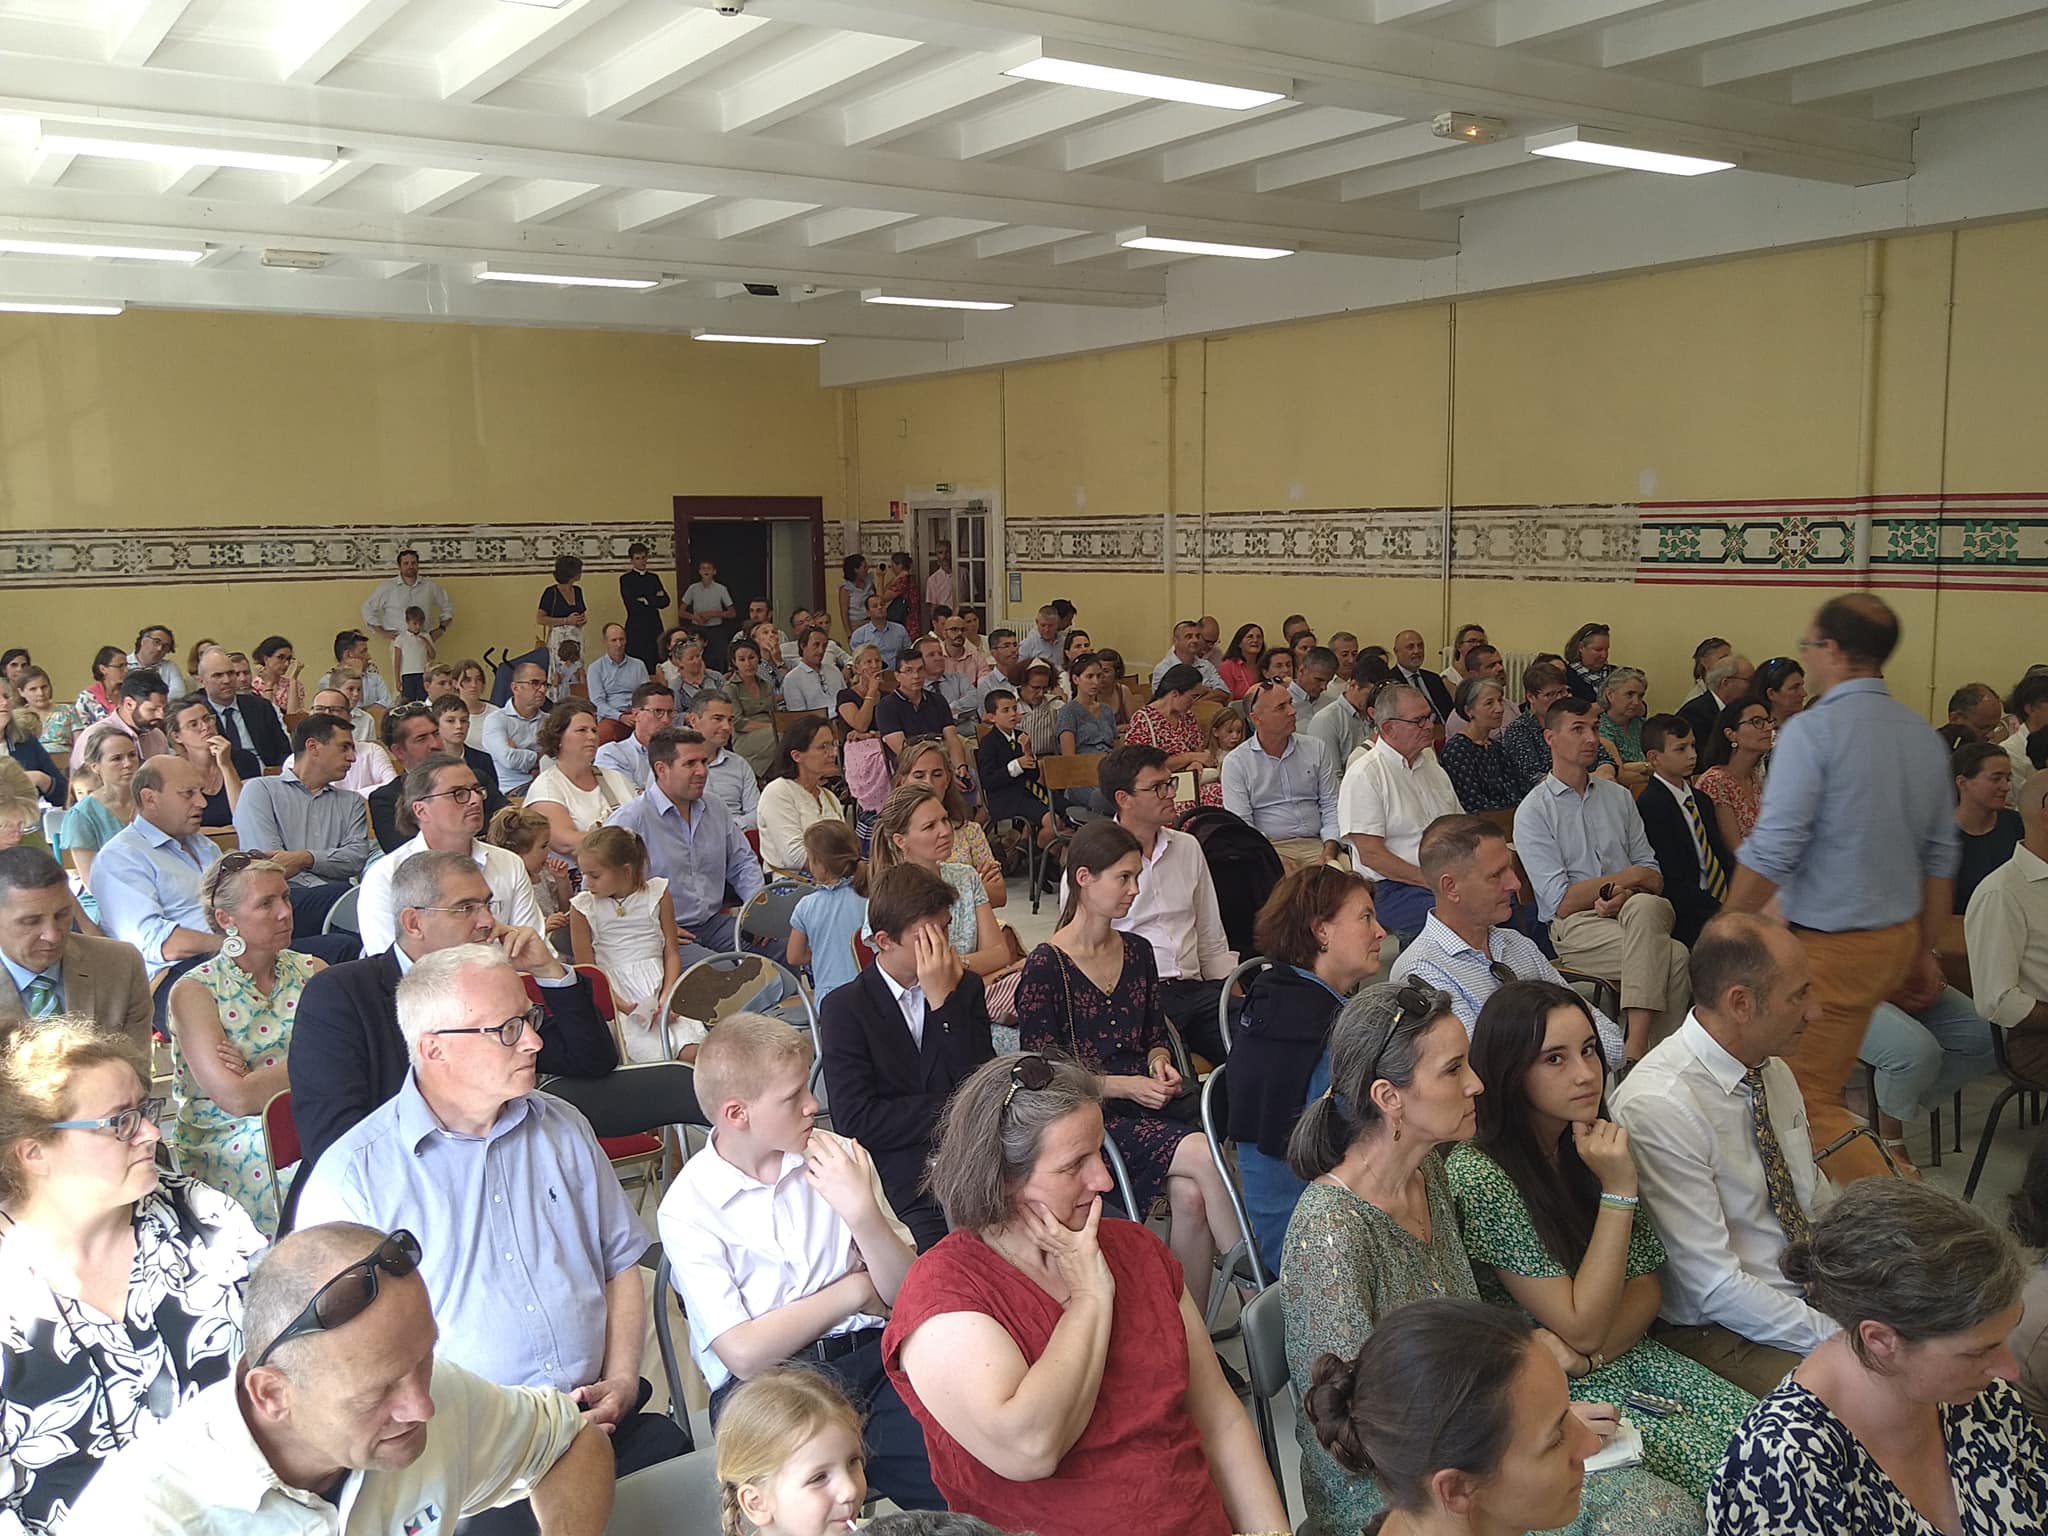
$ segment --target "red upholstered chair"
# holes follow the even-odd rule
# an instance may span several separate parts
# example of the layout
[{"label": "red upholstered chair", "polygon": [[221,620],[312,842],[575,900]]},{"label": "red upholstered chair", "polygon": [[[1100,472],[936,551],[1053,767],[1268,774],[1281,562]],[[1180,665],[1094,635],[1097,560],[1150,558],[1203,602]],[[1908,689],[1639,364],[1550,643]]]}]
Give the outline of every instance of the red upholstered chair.
[{"label": "red upholstered chair", "polygon": [[278,1177],[278,1169],[298,1162],[302,1156],[302,1144],[292,1115],[290,1090],[274,1094],[266,1103],[262,1114],[265,1136],[265,1149],[273,1201],[280,1225],[283,1217],[284,1193]]}]

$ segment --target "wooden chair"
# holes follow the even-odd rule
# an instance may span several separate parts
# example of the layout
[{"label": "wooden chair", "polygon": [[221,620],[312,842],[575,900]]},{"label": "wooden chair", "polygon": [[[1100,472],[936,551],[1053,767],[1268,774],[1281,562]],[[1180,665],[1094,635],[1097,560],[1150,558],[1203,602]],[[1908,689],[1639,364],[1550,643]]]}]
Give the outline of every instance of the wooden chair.
[{"label": "wooden chair", "polygon": [[239,846],[238,834],[233,828],[207,829],[204,835],[211,839],[223,853],[237,850]]},{"label": "wooden chair", "polygon": [[1042,781],[1048,789],[1063,791],[1097,787],[1099,780],[1099,767],[1102,754],[1050,755],[1039,759]]},{"label": "wooden chair", "polygon": [[1192,716],[1205,732],[1218,714],[1224,710],[1232,707],[1230,704],[1212,699],[1203,699],[1193,705],[1190,712]]},{"label": "wooden chair", "polygon": [[810,720],[822,724],[826,723],[828,717],[824,711],[784,711],[779,709],[774,712],[774,727],[778,738],[793,725],[800,721]]},{"label": "wooden chair", "polygon": [[291,1111],[291,1095],[288,1089],[271,1096],[262,1110],[266,1162],[270,1177],[271,1195],[280,1227],[283,1219],[285,1195],[278,1177],[279,1169],[299,1162],[302,1157],[302,1146]]}]

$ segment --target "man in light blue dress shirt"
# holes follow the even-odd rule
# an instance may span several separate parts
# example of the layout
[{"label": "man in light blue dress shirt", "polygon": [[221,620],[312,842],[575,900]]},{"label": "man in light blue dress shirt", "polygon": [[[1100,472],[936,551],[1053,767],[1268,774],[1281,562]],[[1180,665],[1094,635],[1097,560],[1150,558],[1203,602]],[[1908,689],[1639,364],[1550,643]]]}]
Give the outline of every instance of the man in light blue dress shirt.
[{"label": "man in light blue dress shirt", "polygon": [[591,661],[586,672],[586,686],[590,700],[602,720],[619,720],[631,709],[634,690],[647,681],[649,676],[646,666],[640,659],[626,654],[626,634],[623,624],[612,623],[605,626],[603,633],[604,654]]},{"label": "man in light blue dress shirt", "polygon": [[1249,696],[1252,734],[1226,756],[1220,772],[1224,807],[1267,837],[1290,866],[1297,867],[1320,861],[1323,843],[1338,838],[1337,778],[1321,741],[1295,733],[1295,709],[1287,684],[1269,682],[1258,685]]},{"label": "man in light blue dress shirt", "polygon": [[501,792],[509,796],[523,793],[539,769],[538,731],[548,709],[546,668],[536,662],[523,662],[515,668],[510,681],[510,702],[485,718],[482,745],[492,758]]},{"label": "man in light blue dress shirt", "polygon": [[829,714],[835,707],[837,695],[846,685],[843,672],[827,659],[828,637],[821,628],[804,631],[800,641],[801,651],[784,678],[782,707],[789,712],[823,711]]},{"label": "man in light blue dress shirt", "polygon": [[491,945],[459,945],[416,960],[396,988],[397,1017],[413,1066],[399,1092],[342,1134],[319,1158],[298,1196],[297,1221],[302,1228],[336,1220],[411,1231],[421,1240],[421,1273],[434,1300],[442,1356],[500,1385],[551,1388],[571,1395],[610,1436],[619,1471],[629,1471],[683,1452],[683,1435],[667,1417],[637,1412],[648,1392],[639,1372],[646,1304],[637,1262],[650,1243],[587,1119],[570,1105],[535,1089],[541,1045],[534,1008],[514,967]]},{"label": "man in light blue dress shirt", "polygon": [[631,780],[636,789],[644,792],[651,778],[646,746],[657,732],[673,724],[675,703],[673,694],[662,680],[644,682],[634,690],[631,699],[632,735],[599,747],[594,760],[598,766],[611,768]]},{"label": "man in light blue dress shirt", "polygon": [[[200,833],[206,799],[197,769],[182,759],[166,755],[151,758],[137,769],[131,786],[138,810],[134,821],[102,847],[92,863],[89,882],[105,933],[137,947],[153,983],[164,972],[181,972],[218,951],[222,938],[210,929],[201,895],[203,876],[222,855],[213,841]],[[174,977],[166,976],[156,989],[161,1001]]]},{"label": "man in light blue dress shirt", "polygon": [[685,967],[711,955],[733,952],[735,929],[733,913],[720,911],[728,884],[741,904],[763,885],[759,862],[727,809],[705,791],[713,748],[699,731],[670,729],[657,734],[648,745],[652,781],[644,794],[615,813],[609,824],[626,828],[640,836],[649,854],[649,874],[667,878],[676,923],[687,935],[680,952]]},{"label": "man in light blue dress shirt", "polygon": [[687,717],[687,726],[702,735],[714,752],[707,766],[708,794],[729,812],[736,826],[743,832],[757,825],[759,785],[751,765],[731,749],[736,709],[731,697],[721,692],[707,690],[694,699]]},{"label": "man in light blue dress shirt", "polygon": [[1926,720],[1888,694],[1881,672],[1899,637],[1898,619],[1883,601],[1866,593],[1834,599],[1820,608],[1799,647],[1807,681],[1821,696],[1779,730],[1757,824],[1736,853],[1738,866],[1724,907],[1757,912],[1773,896],[1810,958],[1821,1015],[1788,1058],[1810,1114],[1817,1153],[1836,1182],[1889,1171],[1877,1147],[1856,1136],[1830,1155],[1833,1144],[1862,1125],[1843,1105],[1841,1088],[1854,1064],[1874,1009],[1910,978],[1928,995],[1943,985],[1933,949],[1952,910],[1952,885],[1961,855],[1947,751]]}]

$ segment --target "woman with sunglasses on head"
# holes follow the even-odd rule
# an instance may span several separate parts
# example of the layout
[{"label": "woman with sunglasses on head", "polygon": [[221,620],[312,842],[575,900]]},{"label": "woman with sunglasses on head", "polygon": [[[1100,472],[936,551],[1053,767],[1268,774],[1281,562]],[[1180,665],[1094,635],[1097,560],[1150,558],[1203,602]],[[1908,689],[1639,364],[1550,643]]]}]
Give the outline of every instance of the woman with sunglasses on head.
[{"label": "woman with sunglasses on head", "polygon": [[0,1460],[0,1526],[37,1534],[58,1529],[102,1458],[150,1431],[202,1388],[230,1376],[241,1353],[240,1300],[251,1259],[264,1243],[242,1208],[205,1184],[158,1172],[148,1062],[126,1035],[76,1016],[19,1022],[0,1042]]},{"label": "woman with sunglasses on head", "polygon": [[1766,704],[1775,727],[1782,728],[1785,722],[1803,710],[1807,702],[1804,667],[1794,658],[1781,657],[1768,660],[1756,668],[1752,677],[1750,696]]},{"label": "woman with sunglasses on head", "polygon": [[1597,702],[1609,674],[1613,669],[1610,659],[1611,629],[1605,623],[1589,622],[1576,629],[1563,647],[1562,658],[1566,669],[1568,686],[1574,696]]},{"label": "woman with sunglasses on head", "polygon": [[274,1236],[279,1193],[272,1188],[262,1113],[270,1098],[289,1089],[286,1059],[300,997],[308,980],[325,966],[320,960],[290,949],[293,921],[288,879],[277,863],[237,850],[215,862],[201,885],[209,926],[223,937],[221,949],[173,983],[168,1012],[176,1071],[175,1119],[164,1131],[185,1172],[235,1199],[266,1236]]},{"label": "woman with sunglasses on head", "polygon": [[1767,703],[1748,696],[1722,708],[1708,742],[1701,743],[1700,762],[1704,769],[1695,782],[1695,790],[1712,804],[1721,836],[1732,853],[1753,829],[1760,813],[1763,778],[1762,768],[1774,742],[1776,726]]},{"label": "woman with sunglasses on head", "polygon": [[1571,1380],[1571,1396],[1582,1401],[1625,1404],[1631,1392],[1648,1393],[1684,1405],[1675,1413],[1632,1412],[1645,1441],[1645,1466],[1702,1501],[1732,1436],[1756,1399],[1647,1335],[1660,1307],[1664,1248],[1640,1199],[1626,1132],[1606,1117],[1606,1065],[1590,1009],[1575,990],[1547,981],[1513,981],[1495,991],[1479,1014],[1471,1041],[1471,1064],[1488,1089],[1478,1102],[1476,1136],[1451,1154],[1446,1170],[1482,1298],[1503,1307],[1518,1307],[1588,1358],[1591,1370]]},{"label": "woman with sunglasses on head", "polygon": [[1069,1062],[1008,1054],[982,1065],[947,1100],[928,1181],[953,1231],[910,1266],[883,1338],[883,1357],[893,1383],[923,1428],[934,1482],[951,1509],[1042,1536],[1225,1536],[1232,1532],[1285,1532],[1291,1524],[1248,1417],[1223,1374],[1190,1287],[1206,1287],[1206,1275],[1185,1275],[1171,1251],[1141,1223],[1102,1217],[1102,1199],[1114,1186],[1103,1160],[1102,1092],[1095,1075]]},{"label": "woman with sunglasses on head", "polygon": [[[1322,1357],[1354,1358],[1382,1318],[1409,1302],[1433,1296],[1478,1297],[1438,1146],[1472,1138],[1481,1083],[1468,1062],[1468,1040],[1448,994],[1411,982],[1370,986],[1349,999],[1332,1029],[1330,1088],[1306,1108],[1288,1145],[1288,1165],[1306,1183],[1287,1231],[1280,1276],[1289,1372],[1298,1393],[1312,1391]],[[1690,1496],[1635,1467],[1589,1480],[1584,1510],[1569,1530],[1589,1536],[1693,1536],[1700,1530],[1700,1507]],[[1379,1489],[1332,1457],[1305,1414],[1296,1425],[1309,1530],[1324,1536],[1359,1530],[1383,1505]],[[1547,1330],[1536,1335],[1568,1374],[1585,1374],[1590,1359]],[[1605,1440],[1619,1418],[1612,1405],[1581,1404],[1576,1411]]]}]

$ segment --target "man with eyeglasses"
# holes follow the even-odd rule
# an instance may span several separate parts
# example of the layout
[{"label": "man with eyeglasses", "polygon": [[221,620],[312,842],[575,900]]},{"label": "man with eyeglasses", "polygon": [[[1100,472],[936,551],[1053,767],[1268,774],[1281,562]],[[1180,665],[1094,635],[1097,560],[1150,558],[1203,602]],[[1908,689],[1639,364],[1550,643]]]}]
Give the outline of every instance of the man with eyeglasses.
[{"label": "man with eyeglasses", "polygon": [[[1437,818],[1423,832],[1418,851],[1419,868],[1436,899],[1419,935],[1401,951],[1388,975],[1394,983],[1415,979],[1448,995],[1469,1036],[1485,1003],[1498,987],[1518,978],[1564,984],[1562,976],[1531,938],[1508,924],[1519,888],[1514,854],[1502,829],[1463,812]],[[1624,1036],[1617,1023],[1589,1004],[1598,1038],[1611,1067],[1623,1061]]]},{"label": "man with eyeglasses", "polygon": [[589,981],[567,969],[535,925],[508,926],[494,915],[493,891],[467,853],[431,850],[387,857],[371,867],[398,866],[383,882],[385,903],[396,909],[397,942],[360,960],[327,968],[309,981],[300,999],[288,1065],[294,1115],[304,1157],[287,1206],[287,1227],[309,1171],[332,1142],[401,1089],[409,1065],[406,1041],[399,1027],[395,994],[403,977],[426,956],[463,945],[487,945],[536,983],[540,998],[538,1071],[546,1075],[599,1076],[617,1066],[617,1047],[608,1024],[597,1013]]},{"label": "man with eyeglasses", "polygon": [[643,683],[633,691],[628,717],[630,736],[599,746],[593,760],[598,767],[610,768],[630,780],[636,789],[644,793],[650,778],[647,744],[657,733],[673,724],[675,704],[674,695],[665,682],[658,679]]},{"label": "man with eyeglasses", "polygon": [[358,904],[358,920],[366,956],[381,953],[398,937],[397,910],[391,903],[391,884],[396,871],[410,855],[426,851],[455,852],[471,859],[488,884],[493,912],[499,922],[515,927],[544,928],[530,877],[518,855],[483,840],[488,793],[468,764],[447,752],[429,752],[401,779],[393,826],[406,839],[364,870]]},{"label": "man with eyeglasses", "polygon": [[293,735],[292,768],[244,782],[234,810],[235,833],[243,850],[265,850],[286,872],[296,934],[319,934],[329,911],[363,871],[374,851],[363,797],[341,786],[357,751],[346,721],[318,713],[301,720]]},{"label": "man with eyeglasses", "polygon": [[[585,1117],[558,1099],[536,1091],[542,1010],[531,1004],[514,966],[488,946],[462,945],[421,958],[397,986],[397,1020],[413,1065],[395,1095],[346,1131],[322,1156],[299,1196],[301,1222],[353,1221],[422,1235],[422,1269],[442,1331],[440,1355],[490,1382],[566,1392],[607,1433],[620,1475],[682,1453],[685,1437],[670,1418],[638,1411],[652,1390],[639,1374],[647,1311],[637,1263],[651,1241]],[[477,1253],[510,1251],[509,1263],[478,1264]]]},{"label": "man with eyeglasses", "polygon": [[1406,943],[1419,933],[1434,901],[1431,886],[1416,861],[1422,831],[1438,818],[1464,810],[1432,747],[1436,722],[1428,698],[1418,687],[1391,682],[1380,690],[1373,705],[1379,740],[1345,770],[1339,792],[1339,825],[1354,848],[1362,873],[1374,883],[1375,916],[1382,926]]},{"label": "man with eyeglasses", "polygon": [[70,1514],[67,1528],[80,1532],[186,1533],[233,1532],[237,1536],[298,1536],[312,1530],[446,1536],[466,1517],[525,1499],[543,1536],[600,1536],[610,1518],[614,1472],[603,1431],[563,1393],[497,1386],[437,1355],[433,1299],[418,1270],[423,1246],[410,1235],[335,1222],[280,1238],[246,1283],[241,1365],[182,1404],[166,1421],[103,1462]]},{"label": "man with eyeglasses", "polygon": [[1289,867],[1301,867],[1321,860],[1324,843],[1339,836],[1337,778],[1322,742],[1295,731],[1296,712],[1289,684],[1275,680],[1256,684],[1248,697],[1251,734],[1225,757],[1220,773],[1224,807],[1268,838]]},{"label": "man with eyeglasses", "polygon": [[539,759],[537,744],[540,725],[548,707],[548,670],[538,662],[526,661],[516,666],[511,677],[509,704],[487,716],[484,722],[482,746],[491,756],[497,772],[500,791],[508,796],[522,794],[537,772]]}]

